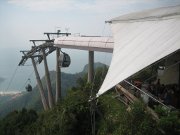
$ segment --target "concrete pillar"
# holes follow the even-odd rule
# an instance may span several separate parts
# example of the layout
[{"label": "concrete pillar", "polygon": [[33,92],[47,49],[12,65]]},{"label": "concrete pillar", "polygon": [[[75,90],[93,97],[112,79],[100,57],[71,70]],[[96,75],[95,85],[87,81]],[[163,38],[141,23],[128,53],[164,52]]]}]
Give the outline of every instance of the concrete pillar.
[{"label": "concrete pillar", "polygon": [[38,87],[40,92],[41,99],[43,106],[44,110],[48,110],[49,108],[47,101],[47,99],[45,97],[45,93],[44,92],[42,83],[38,72],[34,58],[32,56],[31,61],[32,59],[32,64],[34,68],[36,78]]},{"label": "concrete pillar", "polygon": [[94,74],[94,51],[89,51],[89,57],[88,70],[88,82],[91,83],[93,82]]},{"label": "concrete pillar", "polygon": [[59,59],[60,55],[60,51],[61,49],[60,48],[56,48],[56,103],[60,100],[61,96],[61,71]]},{"label": "concrete pillar", "polygon": [[48,66],[45,52],[45,51],[44,47],[42,50],[44,63],[45,71],[45,76],[47,85],[48,95],[48,99],[50,108],[52,108],[54,105],[54,100],[52,90],[50,78]]}]

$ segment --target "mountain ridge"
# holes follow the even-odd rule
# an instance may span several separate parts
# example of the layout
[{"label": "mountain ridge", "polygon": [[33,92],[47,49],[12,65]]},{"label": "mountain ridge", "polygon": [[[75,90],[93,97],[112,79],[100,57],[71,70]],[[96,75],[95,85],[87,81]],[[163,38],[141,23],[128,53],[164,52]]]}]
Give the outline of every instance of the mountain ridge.
[{"label": "mountain ridge", "polygon": [[[12,96],[7,97],[7,100],[4,99],[4,102],[3,100],[1,96],[0,97],[0,102],[2,100],[1,104],[0,105],[0,117],[2,117],[6,115],[8,113],[14,110],[19,110],[25,107],[25,108],[34,109],[38,111],[42,110],[42,103],[41,103],[39,91],[37,85],[33,88],[32,92],[24,92],[26,91],[19,93],[22,95],[18,96],[18,94],[12,94]],[[76,84],[77,80],[87,73],[88,69],[88,65],[85,65],[82,71],[78,73],[72,74],[62,72],[61,74],[62,82],[61,91],[62,89],[62,96],[64,96],[66,95],[66,91],[72,87],[74,87],[78,84]],[[50,71],[50,75],[52,87],[54,97],[55,97],[55,93],[56,79],[56,71]],[[47,93],[45,76],[41,78],[42,82],[46,95],[47,97]],[[94,66],[95,69],[99,67],[106,66],[108,66],[107,65],[97,62],[99,63],[95,63]],[[16,98],[13,98],[14,97]]]}]

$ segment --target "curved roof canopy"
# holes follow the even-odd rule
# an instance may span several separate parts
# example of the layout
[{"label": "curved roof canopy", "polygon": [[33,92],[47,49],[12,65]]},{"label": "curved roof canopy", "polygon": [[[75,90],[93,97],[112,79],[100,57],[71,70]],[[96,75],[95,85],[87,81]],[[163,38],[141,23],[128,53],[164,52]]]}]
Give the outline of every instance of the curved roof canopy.
[{"label": "curved roof canopy", "polygon": [[142,21],[140,22],[145,21],[153,21],[158,20],[169,19],[179,16],[180,14],[179,9],[180,11],[180,5],[178,6],[165,7],[153,9],[141,11],[142,12],[136,12],[128,14],[122,15],[118,17],[111,19],[109,22],[115,23],[126,22],[126,23],[131,22]]},{"label": "curved roof canopy", "polygon": [[66,48],[77,49],[84,50],[95,51],[108,52],[112,53],[113,51],[114,42],[112,37],[85,37],[87,36],[81,37],[76,37],[68,36],[66,37],[60,37],[55,39],[54,43],[56,47],[62,48]]},{"label": "curved roof canopy", "polygon": [[97,95],[97,97],[104,93],[117,84],[127,78],[146,67],[168,55],[180,49],[180,6],[176,6],[172,7],[168,7],[149,10],[144,11],[125,15],[115,18],[110,21],[113,33],[114,41],[114,47],[113,56],[108,72],[104,81]]}]

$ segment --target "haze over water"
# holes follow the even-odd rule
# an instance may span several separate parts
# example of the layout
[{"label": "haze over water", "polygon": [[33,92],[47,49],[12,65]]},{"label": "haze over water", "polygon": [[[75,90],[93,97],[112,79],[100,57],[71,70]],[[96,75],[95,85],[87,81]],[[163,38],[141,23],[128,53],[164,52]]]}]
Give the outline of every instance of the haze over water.
[{"label": "haze over water", "polygon": [[[26,65],[28,66],[18,66],[18,64],[21,59],[22,54],[19,52],[21,48],[9,49],[4,48],[0,50],[0,56],[4,56],[0,58],[0,77],[6,80],[2,81],[4,82],[0,82],[0,91],[24,91],[25,89],[25,84],[27,81],[29,77],[32,85],[34,86],[36,83],[33,67],[31,64],[31,61],[28,61]],[[87,65],[88,59],[88,53],[87,51],[75,50],[63,49],[63,51],[67,52],[71,57],[71,63],[70,67],[62,69],[62,72],[71,73],[77,73],[82,71],[86,63]],[[104,63],[108,65],[110,64],[111,57],[111,53],[103,53],[97,52],[99,53],[95,53],[95,61]],[[47,57],[49,69],[51,71],[56,69],[56,62],[55,64],[56,59],[55,52],[54,52]],[[43,62],[38,66],[38,70],[42,78],[44,75],[44,67]],[[17,68],[16,74],[15,75],[11,83],[10,83],[12,77],[16,69]],[[9,89],[8,86],[10,84]]]}]

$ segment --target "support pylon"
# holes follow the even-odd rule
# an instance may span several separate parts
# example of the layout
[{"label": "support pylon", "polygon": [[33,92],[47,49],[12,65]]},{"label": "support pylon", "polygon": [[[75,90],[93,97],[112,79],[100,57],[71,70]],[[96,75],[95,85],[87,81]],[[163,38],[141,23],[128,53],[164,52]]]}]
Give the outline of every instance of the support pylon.
[{"label": "support pylon", "polygon": [[93,82],[94,74],[94,51],[89,51],[89,56],[88,60],[89,58],[88,69],[88,82],[91,83]]},{"label": "support pylon", "polygon": [[61,49],[60,48],[56,48],[56,103],[60,100],[61,96],[61,71],[59,59],[60,55],[60,51]]},{"label": "support pylon", "polygon": [[46,57],[45,50],[46,49],[42,48],[43,57],[44,61],[45,72],[45,76],[47,85],[48,95],[48,100],[50,108],[52,108],[54,106],[54,102],[52,90],[50,78],[48,66]]},{"label": "support pylon", "polygon": [[33,57],[31,57],[33,67],[34,67],[35,74],[36,76],[37,84],[39,88],[41,99],[43,106],[44,110],[48,110],[49,108],[47,101],[45,97],[45,95],[42,83],[40,79],[40,78],[36,65],[35,61]]}]

